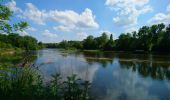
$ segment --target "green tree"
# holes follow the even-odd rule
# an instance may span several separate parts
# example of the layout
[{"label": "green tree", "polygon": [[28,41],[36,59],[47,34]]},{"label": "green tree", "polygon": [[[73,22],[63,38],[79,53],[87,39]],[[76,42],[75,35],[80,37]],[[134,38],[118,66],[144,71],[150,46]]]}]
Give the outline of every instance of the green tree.
[{"label": "green tree", "polygon": [[84,49],[96,49],[96,43],[93,36],[89,35],[91,36],[88,36],[85,40],[84,38],[83,45]]},{"label": "green tree", "polygon": [[104,50],[113,50],[115,45],[114,43],[113,36],[111,33],[109,41],[105,44]]},{"label": "green tree", "polygon": [[166,28],[165,32],[163,32],[162,37],[162,39],[161,39],[157,48],[158,51],[166,51],[166,52],[170,51],[170,23]]},{"label": "green tree", "polygon": [[126,33],[128,34],[122,34],[120,35],[118,40],[117,41],[116,46],[118,50],[130,50],[130,47],[132,38],[130,33]]},{"label": "green tree", "polygon": [[96,38],[98,48],[102,50],[103,50],[105,46],[109,39],[108,38],[107,34],[105,32],[103,33],[102,34],[100,37]]}]

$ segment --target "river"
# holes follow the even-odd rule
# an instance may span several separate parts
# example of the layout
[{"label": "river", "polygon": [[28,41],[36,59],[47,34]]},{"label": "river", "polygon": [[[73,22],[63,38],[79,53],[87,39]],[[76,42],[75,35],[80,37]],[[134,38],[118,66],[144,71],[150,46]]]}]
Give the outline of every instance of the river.
[{"label": "river", "polygon": [[170,55],[164,55],[142,54],[123,53],[105,52],[97,52],[99,53],[93,52],[67,52],[61,51],[57,49],[45,49],[37,51],[37,56],[34,62],[40,71],[43,77],[45,82],[49,82],[51,79],[51,75],[59,73],[64,79],[72,74],[77,74],[78,77],[84,80],[87,80],[91,82],[90,94],[95,97],[96,100],[170,100]]}]

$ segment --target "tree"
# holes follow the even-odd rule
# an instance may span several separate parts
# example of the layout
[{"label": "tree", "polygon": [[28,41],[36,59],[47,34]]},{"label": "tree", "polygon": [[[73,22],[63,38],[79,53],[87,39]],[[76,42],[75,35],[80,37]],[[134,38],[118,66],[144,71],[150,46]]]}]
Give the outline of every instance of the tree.
[{"label": "tree", "polygon": [[106,33],[105,32],[103,33],[102,34],[100,37],[95,38],[97,44],[97,48],[103,50],[105,46],[105,45],[108,41],[108,37]]},{"label": "tree", "polygon": [[36,50],[38,47],[37,40],[34,38],[30,36],[23,36],[22,40],[23,44],[22,42],[23,46],[23,48],[26,50]]},{"label": "tree", "polygon": [[28,23],[26,22],[21,21],[21,22],[11,25],[8,23],[11,22],[10,18],[12,15],[13,14],[11,10],[10,12],[10,10],[7,6],[0,4],[0,32],[3,33],[9,33],[7,34],[12,33],[19,31],[23,31],[27,26],[28,28]]},{"label": "tree", "polygon": [[165,32],[161,32],[162,34],[162,38],[160,40],[158,47],[155,49],[158,51],[166,51],[166,52],[170,51],[170,23],[166,28]]},{"label": "tree", "polygon": [[0,5],[0,22],[2,22],[6,20],[9,20],[9,18],[12,14],[12,13],[9,8],[1,4]]},{"label": "tree", "polygon": [[111,33],[109,41],[105,44],[104,50],[113,50],[115,45],[114,43],[113,36]]},{"label": "tree", "polygon": [[88,36],[85,40],[84,38],[83,45],[84,49],[96,49],[96,43],[93,36],[89,35],[91,36]]},{"label": "tree", "polygon": [[122,34],[120,35],[118,40],[117,41],[116,46],[118,50],[130,50],[129,46],[130,48],[132,38],[130,33],[126,33],[128,34]]},{"label": "tree", "polygon": [[65,49],[69,48],[69,45],[67,41],[65,40],[64,40],[58,44],[58,46]]},{"label": "tree", "polygon": [[150,32],[150,28],[147,26],[143,26],[143,27],[139,29],[138,36],[139,43],[137,49],[140,50],[150,51],[150,50],[152,46],[152,41],[151,43],[152,39],[151,41],[152,37],[153,36],[149,34]]}]

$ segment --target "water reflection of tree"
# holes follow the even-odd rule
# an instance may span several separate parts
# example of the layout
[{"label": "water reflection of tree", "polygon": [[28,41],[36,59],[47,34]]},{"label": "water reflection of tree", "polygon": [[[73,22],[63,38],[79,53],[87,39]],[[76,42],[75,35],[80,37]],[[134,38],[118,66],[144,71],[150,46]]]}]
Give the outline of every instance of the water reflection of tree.
[{"label": "water reflection of tree", "polygon": [[122,68],[125,68],[130,69],[135,72],[137,72],[144,77],[150,77],[154,79],[160,79],[158,80],[169,79],[170,81],[170,70],[169,66],[170,64],[168,63],[151,62],[145,62],[129,61],[123,61],[119,60],[119,64],[120,63]]},{"label": "water reflection of tree", "polygon": [[91,58],[85,57],[86,62],[90,65],[95,64],[93,63],[97,63],[101,65],[103,66],[101,67],[105,67],[103,68],[107,67],[107,64],[111,63],[112,65],[112,59],[108,58]]},{"label": "water reflection of tree", "polygon": [[103,66],[101,67],[105,67],[103,68],[107,67],[107,64],[112,63],[112,61],[115,55],[109,54],[111,52],[84,52],[82,53],[84,57],[84,58],[89,65],[92,65],[94,63],[99,63],[99,64]]}]

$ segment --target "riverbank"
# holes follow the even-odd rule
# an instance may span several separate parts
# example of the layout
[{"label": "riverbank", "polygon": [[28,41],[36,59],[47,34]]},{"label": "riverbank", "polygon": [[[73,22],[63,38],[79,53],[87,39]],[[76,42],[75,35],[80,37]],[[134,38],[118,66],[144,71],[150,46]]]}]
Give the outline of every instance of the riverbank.
[{"label": "riverbank", "polygon": [[7,55],[11,55],[21,53],[25,51],[26,50],[23,50],[19,48],[9,48],[5,49],[0,49],[0,56]]}]

